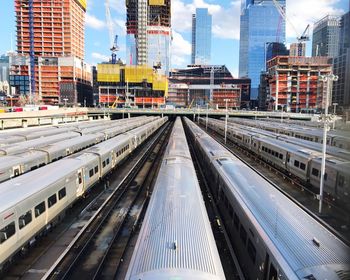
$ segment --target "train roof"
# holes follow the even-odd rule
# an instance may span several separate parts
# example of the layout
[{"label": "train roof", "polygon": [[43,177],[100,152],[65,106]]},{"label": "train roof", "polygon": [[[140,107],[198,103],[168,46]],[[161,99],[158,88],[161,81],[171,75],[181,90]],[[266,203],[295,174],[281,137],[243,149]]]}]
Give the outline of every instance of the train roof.
[{"label": "train roof", "polygon": [[82,167],[88,162],[97,158],[97,156],[90,153],[77,153],[72,156],[50,164],[43,167],[22,175],[0,184],[0,214],[12,207],[16,204],[41,191],[57,181],[74,172],[80,167]]},{"label": "train roof", "polygon": [[35,160],[39,158],[46,157],[47,153],[43,151],[31,150],[28,151],[21,154],[12,155],[0,157],[0,170],[1,170],[5,168],[11,168],[16,165],[22,164],[25,158],[27,164],[27,162]]},{"label": "train roof", "polygon": [[[177,153],[176,161],[165,159],[162,163],[155,185],[154,189],[142,226],[126,278],[136,280],[141,279],[146,280],[169,279],[200,280],[214,280],[225,279],[216,245],[193,164],[191,158],[183,157],[184,152],[180,151],[181,147],[188,149],[186,141],[179,142],[180,136],[177,126],[180,122],[176,121],[174,131],[175,138],[171,139],[167,149],[174,159]],[[185,139],[184,133],[181,138]]]},{"label": "train roof", "polygon": [[[266,235],[265,237],[272,241],[277,250],[298,276],[302,278],[314,273],[315,279],[326,279],[322,277],[316,277],[317,273],[322,273],[322,267],[329,266],[345,265],[350,267],[350,249],[341,241],[297,205],[275,188],[248,167],[237,162],[236,158],[221,162],[220,168],[227,179],[230,183],[230,189],[235,196],[240,198],[246,207],[246,211],[249,211]],[[319,247],[315,244],[319,242]]]}]

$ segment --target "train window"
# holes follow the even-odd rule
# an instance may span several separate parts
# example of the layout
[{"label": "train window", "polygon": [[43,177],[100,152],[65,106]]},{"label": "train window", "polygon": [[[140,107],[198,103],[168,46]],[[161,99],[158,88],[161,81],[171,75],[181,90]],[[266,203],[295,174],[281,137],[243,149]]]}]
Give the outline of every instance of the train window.
[{"label": "train window", "polygon": [[105,168],[106,164],[106,161],[103,161],[102,163],[102,167]]},{"label": "train window", "polygon": [[98,166],[95,166],[94,170],[96,174],[98,171]]},{"label": "train window", "polygon": [[59,190],[58,194],[59,200],[63,199],[66,195],[66,188],[61,188],[63,189]]},{"label": "train window", "polygon": [[279,157],[282,161],[283,159],[283,154],[279,154]]},{"label": "train window", "polygon": [[320,176],[319,175],[319,170],[315,168],[312,168],[312,175],[316,177]]},{"label": "train window", "polygon": [[78,184],[81,184],[82,182],[82,174],[80,173],[78,173]]},{"label": "train window", "polygon": [[93,169],[90,169],[89,172],[89,177],[92,177],[94,174]]},{"label": "train window", "polygon": [[240,222],[238,217],[236,213],[234,215],[234,224],[237,230],[239,229],[239,224]]},{"label": "train window", "polygon": [[277,271],[275,267],[274,267],[272,263],[270,266],[269,276],[269,280],[275,280],[279,279],[277,277]]},{"label": "train window", "polygon": [[301,162],[300,165],[300,169],[305,170],[306,167],[304,163]]},{"label": "train window", "polygon": [[44,213],[46,209],[45,204],[45,202],[43,202],[39,204],[34,208],[35,210],[35,217],[39,217],[42,213]]},{"label": "train window", "polygon": [[324,180],[326,181],[328,177],[327,173],[325,173],[324,176]]},{"label": "train window", "polygon": [[32,220],[32,212],[30,209],[28,212],[21,216],[20,216],[18,221],[19,223],[19,229],[21,229],[31,222]]},{"label": "train window", "polygon": [[107,158],[106,162],[107,166],[110,162],[109,158]]},{"label": "train window", "polygon": [[57,198],[56,194],[54,194],[48,198],[48,207],[50,208],[55,204],[57,203]]},{"label": "train window", "polygon": [[244,246],[246,243],[247,237],[247,233],[242,224],[241,223],[240,232],[240,237],[243,242]]},{"label": "train window", "polygon": [[339,187],[343,187],[344,185],[344,183],[345,179],[343,175],[339,175],[338,181],[338,185]]},{"label": "train window", "polygon": [[5,227],[0,230],[0,245],[8,239],[15,234],[16,230],[15,229],[15,222],[12,222]]},{"label": "train window", "polygon": [[256,260],[256,249],[254,245],[251,241],[252,240],[248,239],[248,244],[247,246],[248,254],[251,259],[253,263],[254,264]]},{"label": "train window", "polygon": [[297,167],[299,167],[300,162],[297,160],[294,161],[294,166]]}]

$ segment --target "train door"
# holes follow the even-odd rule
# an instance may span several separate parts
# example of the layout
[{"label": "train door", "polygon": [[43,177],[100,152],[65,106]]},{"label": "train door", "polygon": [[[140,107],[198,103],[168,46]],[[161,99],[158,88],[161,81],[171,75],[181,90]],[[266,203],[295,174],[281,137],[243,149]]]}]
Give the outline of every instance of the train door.
[{"label": "train door", "polygon": [[83,169],[79,169],[78,171],[77,178],[77,196],[80,196],[84,194],[84,174]]},{"label": "train door", "polygon": [[14,166],[12,169],[12,177],[16,177],[20,175],[21,173],[21,169],[20,165],[16,165],[18,166]]}]

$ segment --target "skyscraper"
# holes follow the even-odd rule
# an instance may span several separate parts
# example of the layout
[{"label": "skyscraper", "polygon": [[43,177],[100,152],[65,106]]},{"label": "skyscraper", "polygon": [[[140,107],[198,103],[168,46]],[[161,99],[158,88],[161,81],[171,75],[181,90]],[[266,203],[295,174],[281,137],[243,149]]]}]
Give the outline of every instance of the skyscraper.
[{"label": "skyscraper", "polygon": [[196,14],[192,14],[192,49],[191,64],[197,64],[206,65],[210,63],[211,55],[211,46],[212,24],[212,16],[208,12],[208,8],[196,8]]},{"label": "skyscraper", "polygon": [[290,48],[290,56],[297,57],[302,57],[306,55],[306,43],[304,42],[299,42],[297,43],[291,43]]},{"label": "skyscraper", "polygon": [[314,24],[312,42],[312,56],[326,56],[334,58],[334,57],[338,56],[339,50],[339,45],[340,23],[340,18],[336,16],[332,16],[328,15],[320,20]]},{"label": "skyscraper", "polygon": [[130,0],[126,1],[127,15],[126,23],[127,35],[126,39],[127,49],[127,64],[132,65],[146,65],[157,68],[160,73],[168,74],[170,69],[170,54],[171,32],[171,0]]},{"label": "skyscraper", "polygon": [[333,92],[332,102],[336,103],[344,109],[350,109],[350,11],[349,11],[341,17],[340,24],[339,50],[339,54],[334,60],[333,68],[334,70],[334,74],[339,76],[338,81],[334,83]]},{"label": "skyscraper", "polygon": [[[239,77],[251,77],[251,99],[257,99],[261,71],[266,71],[265,62],[266,44],[277,41],[281,42],[285,42],[285,20],[281,17],[272,0],[259,1],[255,0],[243,0],[241,6],[240,31],[240,42],[239,65]],[[279,4],[285,9],[286,0],[278,0]]]},{"label": "skyscraper", "polygon": [[[15,5],[17,36],[17,47],[18,57],[13,58],[13,63],[10,70],[10,84],[15,87],[18,95],[26,95],[30,93],[32,98],[39,102],[51,104],[63,103],[63,99],[67,99],[67,104],[76,104],[81,101],[78,97],[92,92],[91,81],[91,73],[90,66],[83,61],[84,57],[85,37],[84,33],[85,27],[86,0],[67,0],[55,1],[27,0],[14,0]],[[84,97],[89,104],[89,97]],[[28,86],[30,81],[31,87]]]}]

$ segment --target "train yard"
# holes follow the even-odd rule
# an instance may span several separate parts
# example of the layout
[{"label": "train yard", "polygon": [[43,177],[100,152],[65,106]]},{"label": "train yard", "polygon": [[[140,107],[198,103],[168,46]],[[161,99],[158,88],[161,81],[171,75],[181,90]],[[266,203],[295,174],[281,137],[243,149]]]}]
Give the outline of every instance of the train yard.
[{"label": "train yard", "polygon": [[331,133],[328,139],[325,187],[325,205],[322,215],[317,214],[320,159],[319,124],[301,122],[281,126],[277,122],[230,118],[226,133],[224,121],[208,118],[197,118],[197,124],[186,118],[140,116],[128,119],[91,121],[0,132],[0,258],[1,278],[8,279],[163,279],[350,279],[350,179],[349,175],[350,141],[346,133]]}]

